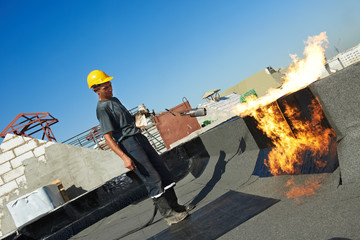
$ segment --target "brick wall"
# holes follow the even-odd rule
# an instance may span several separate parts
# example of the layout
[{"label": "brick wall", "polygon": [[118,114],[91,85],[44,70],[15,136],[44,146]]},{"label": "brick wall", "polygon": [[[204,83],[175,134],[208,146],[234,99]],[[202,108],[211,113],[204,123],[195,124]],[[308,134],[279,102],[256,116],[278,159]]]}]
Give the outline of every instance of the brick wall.
[{"label": "brick wall", "polygon": [[51,142],[8,134],[0,146],[0,237],[6,234],[15,231],[16,227],[10,214],[6,206],[7,203],[48,184],[58,179],[62,182],[65,190],[71,199],[75,198],[87,191],[97,188],[107,181],[128,171],[124,166],[123,161],[113,152],[86,148],[59,143]]},{"label": "brick wall", "polygon": [[[3,211],[6,205],[10,198],[16,198],[19,194],[19,190],[23,188],[27,189],[27,181],[24,172],[25,166],[23,165],[23,161],[32,157],[36,157],[39,161],[46,162],[45,148],[55,143],[35,139],[8,134],[3,141],[0,146],[0,216],[0,228],[2,230],[1,221],[4,216]],[[3,232],[0,229],[0,237],[3,236]]]}]

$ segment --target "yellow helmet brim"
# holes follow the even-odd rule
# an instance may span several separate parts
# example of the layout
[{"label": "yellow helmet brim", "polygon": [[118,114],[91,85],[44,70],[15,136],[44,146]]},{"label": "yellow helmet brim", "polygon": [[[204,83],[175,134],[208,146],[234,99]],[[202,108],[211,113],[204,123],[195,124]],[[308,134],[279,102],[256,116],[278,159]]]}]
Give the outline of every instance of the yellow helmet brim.
[{"label": "yellow helmet brim", "polygon": [[88,76],[87,80],[89,88],[90,89],[95,85],[97,85],[105,83],[113,79],[113,77],[109,77],[107,74],[102,71],[98,70],[93,70]]}]

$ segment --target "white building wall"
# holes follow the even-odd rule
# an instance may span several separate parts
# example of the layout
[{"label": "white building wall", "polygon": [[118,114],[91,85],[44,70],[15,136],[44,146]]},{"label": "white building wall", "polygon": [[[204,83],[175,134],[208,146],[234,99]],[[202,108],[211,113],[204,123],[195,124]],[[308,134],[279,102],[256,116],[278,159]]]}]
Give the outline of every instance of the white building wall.
[{"label": "white building wall", "polygon": [[55,143],[36,139],[24,137],[8,134],[3,141],[0,146],[0,216],[0,238],[4,234],[2,230],[1,222],[4,215],[3,211],[10,197],[19,196],[19,188],[27,188],[27,182],[24,173],[25,166],[24,168],[23,164],[24,160],[32,157],[37,156],[39,161],[46,161],[45,151],[44,148],[51,145]]},{"label": "white building wall", "polygon": [[331,73],[337,72],[338,71],[344,68],[340,59],[336,58],[337,59],[333,59],[330,61],[328,61],[328,64],[330,68]]},{"label": "white building wall", "polygon": [[338,54],[338,55],[328,60],[327,63],[329,67],[331,73],[337,72],[338,71],[342,69],[360,61],[360,44],[358,44],[358,45],[343,52]]},{"label": "white building wall", "polygon": [[358,44],[358,45],[342,53],[341,54],[339,58],[342,63],[343,63],[344,67],[346,67],[351,65],[360,61],[360,44]]}]

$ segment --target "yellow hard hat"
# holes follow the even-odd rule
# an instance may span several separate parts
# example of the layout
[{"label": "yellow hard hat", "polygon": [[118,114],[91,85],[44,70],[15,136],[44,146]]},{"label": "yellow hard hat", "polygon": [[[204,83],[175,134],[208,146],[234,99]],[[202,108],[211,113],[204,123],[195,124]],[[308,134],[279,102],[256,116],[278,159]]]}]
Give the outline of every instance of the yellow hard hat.
[{"label": "yellow hard hat", "polygon": [[99,70],[95,70],[91,72],[90,72],[87,78],[87,82],[89,86],[89,90],[90,89],[95,85],[97,85],[100,84],[105,83],[113,79],[113,77],[109,77],[105,72]]}]

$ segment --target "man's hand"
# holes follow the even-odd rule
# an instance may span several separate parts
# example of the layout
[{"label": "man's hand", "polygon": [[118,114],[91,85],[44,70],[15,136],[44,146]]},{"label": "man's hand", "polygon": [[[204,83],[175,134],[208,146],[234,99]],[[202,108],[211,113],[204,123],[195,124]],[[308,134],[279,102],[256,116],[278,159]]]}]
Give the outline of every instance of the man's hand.
[{"label": "man's hand", "polygon": [[124,153],[113,139],[112,136],[112,132],[110,132],[105,134],[104,133],[104,137],[107,145],[124,161],[124,166],[130,170],[131,171],[135,169],[136,167],[134,163],[130,157],[129,157]]},{"label": "man's hand", "polygon": [[130,157],[129,157],[125,154],[124,154],[120,157],[122,158],[124,162],[124,166],[130,170],[131,171],[135,169],[136,167],[134,163]]}]

